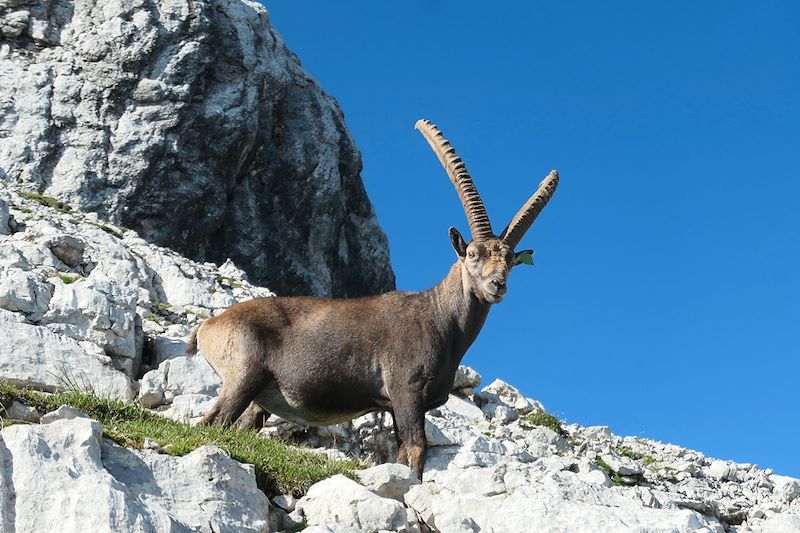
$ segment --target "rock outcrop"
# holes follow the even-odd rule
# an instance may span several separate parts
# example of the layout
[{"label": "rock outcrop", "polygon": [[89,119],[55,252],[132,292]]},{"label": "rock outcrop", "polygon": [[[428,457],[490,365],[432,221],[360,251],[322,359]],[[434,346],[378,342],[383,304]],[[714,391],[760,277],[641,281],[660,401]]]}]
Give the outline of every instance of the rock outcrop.
[{"label": "rock outcrop", "polygon": [[[4,213],[5,234],[0,233],[0,375],[5,381],[49,391],[74,387],[129,401],[138,395],[140,374],[185,351],[184,337],[203,318],[216,314],[240,300],[273,295],[269,290],[251,285],[242,271],[229,261],[221,266],[195,263],[167,249],[148,244],[133,231],[99,221],[96,215],[58,211],[50,198],[20,194],[9,189],[0,189],[0,213]],[[203,383],[197,388],[183,382],[177,390],[166,377],[161,397],[150,404],[167,404],[182,393],[216,393],[213,382],[217,377],[202,358],[187,358],[184,366]]]},{"label": "rock outcrop", "polygon": [[74,208],[98,213],[102,219],[137,231],[144,239],[178,251],[196,260],[222,263],[229,257],[255,281],[284,295],[357,296],[394,289],[386,241],[360,179],[361,159],[338,105],[303,68],[271,26],[264,6],[249,0],[141,0],[126,2],[87,0],[28,0],[2,3],[0,11],[0,179],[64,200]]},{"label": "rock outcrop", "polygon": [[270,502],[258,488],[252,468],[234,461],[218,448],[204,446],[183,457],[174,457],[147,450],[128,450],[103,439],[100,423],[84,417],[55,419],[44,425],[14,425],[0,431],[0,531],[34,532],[49,531],[75,532],[92,531],[143,533],[166,532],[260,532],[278,529],[274,519],[270,524]]}]

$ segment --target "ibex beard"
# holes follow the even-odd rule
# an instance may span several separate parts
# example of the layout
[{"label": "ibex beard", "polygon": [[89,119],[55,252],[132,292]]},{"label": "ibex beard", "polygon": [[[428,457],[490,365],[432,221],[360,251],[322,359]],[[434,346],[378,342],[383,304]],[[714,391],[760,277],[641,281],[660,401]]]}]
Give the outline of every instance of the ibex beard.
[{"label": "ibex beard", "polygon": [[397,461],[409,465],[422,480],[426,446],[424,414],[447,401],[459,363],[483,326],[491,305],[504,299],[510,270],[523,261],[532,251],[513,251],[554,193],[559,179],[557,171],[552,171],[498,237],[493,232],[483,203],[465,166],[441,132],[429,121],[421,120],[415,125],[430,144],[454,185],[466,214],[473,239],[468,244],[455,228],[449,228],[450,240],[458,257],[443,281],[424,292],[391,292],[375,296],[347,300],[306,297],[281,297],[259,298],[234,305],[220,315],[204,321],[189,341],[190,354],[199,349],[224,382],[217,402],[200,423],[227,426],[259,410],[309,425],[327,425],[346,421],[372,411],[390,411],[399,452]]}]

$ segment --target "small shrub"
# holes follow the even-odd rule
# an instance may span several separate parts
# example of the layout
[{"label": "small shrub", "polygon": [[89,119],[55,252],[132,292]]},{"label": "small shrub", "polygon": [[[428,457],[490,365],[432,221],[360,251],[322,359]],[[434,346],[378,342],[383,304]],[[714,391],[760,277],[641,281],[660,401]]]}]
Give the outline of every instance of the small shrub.
[{"label": "small shrub", "polygon": [[544,412],[536,412],[523,416],[522,420],[530,425],[539,426],[543,426],[548,428],[563,436],[567,436],[566,432],[562,427],[558,419],[554,415]]}]

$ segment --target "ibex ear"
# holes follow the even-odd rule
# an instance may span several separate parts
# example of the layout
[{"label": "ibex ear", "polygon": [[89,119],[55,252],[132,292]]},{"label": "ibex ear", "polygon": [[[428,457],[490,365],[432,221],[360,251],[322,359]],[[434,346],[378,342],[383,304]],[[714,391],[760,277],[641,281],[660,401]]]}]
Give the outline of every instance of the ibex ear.
[{"label": "ibex ear", "polygon": [[516,251],[512,267],[522,264],[534,265],[533,257],[534,250],[523,250],[517,253]]},{"label": "ibex ear", "polygon": [[449,227],[449,233],[451,242],[455,250],[459,257],[463,258],[466,254],[467,245],[459,231],[453,227]]}]

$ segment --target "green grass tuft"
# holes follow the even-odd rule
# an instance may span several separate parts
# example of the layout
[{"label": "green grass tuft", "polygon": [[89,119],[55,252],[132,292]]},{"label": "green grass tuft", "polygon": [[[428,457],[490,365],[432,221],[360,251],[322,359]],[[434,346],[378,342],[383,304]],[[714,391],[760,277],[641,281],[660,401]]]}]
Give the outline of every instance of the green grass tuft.
[{"label": "green grass tuft", "polygon": [[29,200],[35,201],[45,206],[50,207],[62,212],[67,213],[73,209],[67,204],[54,198],[33,192],[19,192],[20,196]]},{"label": "green grass tuft", "polygon": [[618,447],[615,451],[620,455],[626,457],[639,462],[645,467],[649,467],[653,464],[660,461],[656,457],[643,453],[634,451],[630,448],[625,446]]},{"label": "green grass tuft", "polygon": [[523,416],[522,419],[526,424],[537,426],[543,426],[548,428],[565,437],[568,435],[562,427],[558,419],[554,415],[544,412],[536,412]]},{"label": "green grass tuft", "polygon": [[11,204],[11,207],[14,209],[27,214],[29,214],[33,211],[31,209],[25,206],[16,204]]},{"label": "green grass tuft", "polygon": [[59,274],[58,276],[62,281],[63,283],[67,284],[71,284],[80,279],[81,279],[81,276],[77,275]]},{"label": "green grass tuft", "polygon": [[598,457],[595,459],[595,463],[603,469],[608,475],[611,479],[614,485],[621,486],[626,484],[619,474],[617,474],[602,458]]},{"label": "green grass tuft", "polygon": [[182,456],[204,445],[215,445],[229,453],[232,458],[255,466],[257,484],[268,496],[289,493],[299,497],[314,483],[336,474],[352,475],[354,469],[363,468],[357,461],[338,461],[321,454],[289,445],[279,440],[262,437],[253,431],[241,431],[233,428],[195,427],[162,417],[137,405],[98,397],[78,392],[46,394],[0,383],[0,404],[7,405],[16,400],[35,407],[41,412],[50,412],[64,403],[84,412],[101,423],[106,437],[123,446],[137,448],[142,446],[145,438],[155,439],[169,455]]}]

